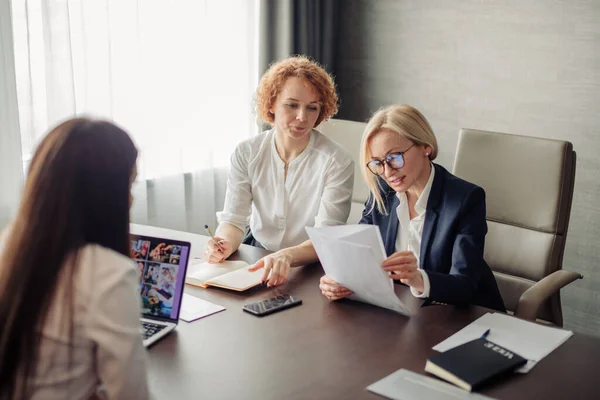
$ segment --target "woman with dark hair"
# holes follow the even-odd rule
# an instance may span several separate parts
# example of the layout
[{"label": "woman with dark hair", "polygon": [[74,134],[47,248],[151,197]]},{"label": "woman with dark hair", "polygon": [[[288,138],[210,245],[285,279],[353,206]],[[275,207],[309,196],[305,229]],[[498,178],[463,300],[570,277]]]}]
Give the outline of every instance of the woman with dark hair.
[{"label": "woman with dark hair", "polygon": [[79,118],[64,122],[49,132],[39,145],[32,160],[18,214],[0,244],[0,292],[0,398],[67,399],[88,399],[96,395],[101,385],[107,398],[148,398],[146,357],[139,331],[140,300],[137,294],[136,271],[129,256],[129,210],[132,200],[131,187],[136,175],[137,150],[127,133],[109,122]]}]

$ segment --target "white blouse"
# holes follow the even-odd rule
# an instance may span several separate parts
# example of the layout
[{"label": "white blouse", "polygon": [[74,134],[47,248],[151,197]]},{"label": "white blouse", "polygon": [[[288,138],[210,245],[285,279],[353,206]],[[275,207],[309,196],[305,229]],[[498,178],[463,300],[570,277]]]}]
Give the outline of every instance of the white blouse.
[{"label": "white blouse", "polygon": [[312,130],[309,142],[305,150],[288,165],[287,180],[285,176],[285,164],[279,156],[275,146],[275,128],[239,144],[232,156],[225,201],[223,211],[217,213],[218,223],[225,222],[235,226],[244,232],[249,225],[255,239],[268,250],[275,251],[300,244],[308,239],[305,227],[345,224],[350,211],[354,177],[354,163],[351,156],[337,143],[329,139],[316,130]]},{"label": "white blouse", "polygon": [[399,220],[399,227],[395,247],[395,251],[412,251],[416,258],[418,267],[424,282],[424,291],[421,293],[411,287],[411,292],[414,296],[422,298],[429,297],[430,289],[430,282],[426,271],[422,269],[420,261],[420,253],[423,229],[428,201],[435,174],[435,169],[432,164],[430,175],[422,193],[415,204],[415,210],[418,215],[411,220],[410,217],[406,193],[397,193],[400,202],[396,210],[397,216]]},{"label": "white blouse", "polygon": [[[89,399],[101,388],[101,392],[107,399],[149,399],[147,376],[147,356],[140,331],[140,297],[137,291],[137,278],[133,262],[127,257],[97,245],[88,245],[79,252],[80,256],[73,282],[74,320],[73,342],[69,345],[69,326],[66,322],[68,309],[63,294],[65,279],[60,279],[44,324],[39,357],[32,383],[33,387],[33,399]],[[69,365],[69,346],[72,359]]]}]

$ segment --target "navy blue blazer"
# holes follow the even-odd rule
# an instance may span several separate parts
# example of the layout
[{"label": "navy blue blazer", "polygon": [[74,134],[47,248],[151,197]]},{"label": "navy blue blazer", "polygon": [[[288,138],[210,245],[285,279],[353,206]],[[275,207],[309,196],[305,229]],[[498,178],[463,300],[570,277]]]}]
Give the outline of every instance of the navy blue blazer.
[{"label": "navy blue blazer", "polygon": [[[430,282],[430,299],[439,302],[457,304],[474,304],[505,312],[505,308],[493,274],[483,257],[485,238],[487,231],[485,193],[482,188],[461,179],[453,175],[440,165],[434,164],[435,174],[427,204],[420,253],[420,266],[427,272]],[[381,179],[382,189],[381,193],[388,215],[383,215],[377,211],[376,207],[369,213],[373,199],[371,195],[367,201],[360,224],[378,225],[388,257],[394,253],[399,224],[396,212],[399,202],[395,192]]]}]

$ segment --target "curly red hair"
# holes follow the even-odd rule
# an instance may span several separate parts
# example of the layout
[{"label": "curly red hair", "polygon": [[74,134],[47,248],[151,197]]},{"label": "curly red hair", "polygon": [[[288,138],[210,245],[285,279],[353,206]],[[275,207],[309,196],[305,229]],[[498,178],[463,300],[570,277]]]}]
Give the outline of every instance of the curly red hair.
[{"label": "curly red hair", "polygon": [[332,76],[326,72],[324,68],[315,61],[305,56],[295,56],[273,63],[263,75],[259,83],[256,93],[256,106],[259,117],[272,125],[274,121],[274,115],[270,110],[275,102],[277,97],[281,91],[284,83],[288,77],[297,77],[302,79],[312,85],[318,96],[321,107],[319,115],[316,121],[315,126],[328,119],[337,113],[338,109],[338,96],[336,92],[335,84]]}]

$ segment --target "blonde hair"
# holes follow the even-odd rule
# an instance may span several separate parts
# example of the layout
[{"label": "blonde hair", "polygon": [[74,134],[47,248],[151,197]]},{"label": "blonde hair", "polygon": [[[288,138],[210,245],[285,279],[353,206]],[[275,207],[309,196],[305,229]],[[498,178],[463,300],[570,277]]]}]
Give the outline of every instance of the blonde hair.
[{"label": "blonde hair", "polygon": [[282,89],[284,82],[290,77],[295,77],[300,78],[310,84],[314,89],[319,97],[320,109],[319,115],[316,121],[315,126],[328,119],[337,113],[338,109],[338,98],[333,78],[316,62],[305,56],[294,56],[289,58],[273,63],[263,75],[258,86],[255,99],[257,112],[260,118],[266,122],[273,124],[274,120],[274,114],[270,111]]},{"label": "blonde hair", "polygon": [[373,136],[383,129],[390,130],[411,141],[419,146],[427,146],[431,147],[431,151],[428,157],[431,162],[437,157],[438,149],[437,141],[434,133],[430,125],[426,119],[418,110],[411,106],[403,104],[385,107],[379,110],[372,116],[365,128],[362,139],[360,157],[363,177],[368,186],[374,200],[369,211],[370,213],[375,206],[380,213],[387,215],[381,192],[382,188],[378,178],[368,169],[367,164],[371,159],[369,144]]}]

